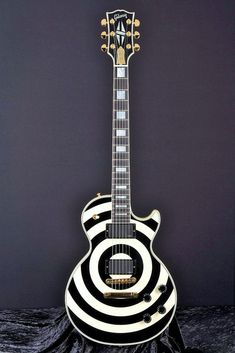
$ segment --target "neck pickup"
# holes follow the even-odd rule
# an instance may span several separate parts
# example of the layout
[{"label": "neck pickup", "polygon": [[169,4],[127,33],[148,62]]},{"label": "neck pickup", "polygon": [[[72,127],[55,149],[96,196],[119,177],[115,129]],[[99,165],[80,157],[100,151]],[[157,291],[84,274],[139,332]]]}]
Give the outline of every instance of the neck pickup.
[{"label": "neck pickup", "polygon": [[136,238],[136,229],[135,224],[125,223],[120,223],[114,224],[116,223],[111,223],[106,225],[106,238]]}]

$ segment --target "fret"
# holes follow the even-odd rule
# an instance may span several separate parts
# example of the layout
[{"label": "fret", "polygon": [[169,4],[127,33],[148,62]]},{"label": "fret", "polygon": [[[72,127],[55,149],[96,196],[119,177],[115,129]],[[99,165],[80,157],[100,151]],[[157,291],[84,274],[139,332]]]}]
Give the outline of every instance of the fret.
[{"label": "fret", "polygon": [[126,183],[124,184],[126,184],[130,185],[131,184],[126,182],[125,181],[125,180],[129,180],[128,176],[127,178],[120,178],[122,177],[118,178],[116,177],[114,178],[113,176],[113,180],[117,182],[116,183],[117,185],[119,181],[119,183],[123,181],[124,182]]},{"label": "fret", "polygon": [[[121,88],[122,91],[127,91],[128,93],[128,89],[127,88],[123,89],[125,88]],[[116,91],[120,90],[120,88],[114,88],[114,91]]]},{"label": "fret", "polygon": [[124,111],[128,111],[128,100],[115,100],[114,98],[113,103],[113,109],[118,111],[120,110]]}]

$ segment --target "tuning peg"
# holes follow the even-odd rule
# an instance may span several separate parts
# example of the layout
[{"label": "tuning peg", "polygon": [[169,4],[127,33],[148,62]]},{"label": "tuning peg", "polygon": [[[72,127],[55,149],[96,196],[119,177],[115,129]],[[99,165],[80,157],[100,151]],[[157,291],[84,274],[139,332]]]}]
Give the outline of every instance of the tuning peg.
[{"label": "tuning peg", "polygon": [[102,45],[101,46],[101,51],[106,52],[107,52],[107,46],[108,45],[104,44]]},{"label": "tuning peg", "polygon": [[106,32],[104,31],[101,32],[101,37],[102,39],[106,39],[107,35],[108,36]]},{"label": "tuning peg", "polygon": [[136,43],[135,45],[134,43],[134,49],[136,52],[140,50],[140,45]]},{"label": "tuning peg", "polygon": [[134,37],[135,39],[139,39],[140,37],[140,33],[137,31],[134,32]]},{"label": "tuning peg", "polygon": [[101,26],[106,26],[108,23],[106,19],[105,18],[101,20]]},{"label": "tuning peg", "polygon": [[140,21],[137,19],[135,19],[134,22],[135,27],[139,27],[140,25]]}]

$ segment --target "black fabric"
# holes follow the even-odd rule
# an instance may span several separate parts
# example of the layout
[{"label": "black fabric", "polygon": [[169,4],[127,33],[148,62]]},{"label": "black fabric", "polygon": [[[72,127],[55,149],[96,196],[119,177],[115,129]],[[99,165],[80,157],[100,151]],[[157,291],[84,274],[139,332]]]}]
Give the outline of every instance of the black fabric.
[{"label": "black fabric", "polygon": [[[177,335],[177,321],[171,327],[162,337],[160,341],[156,340],[143,344],[135,346],[115,347],[100,345],[89,341],[81,337],[71,325],[63,308],[39,309],[11,310],[6,310],[0,311],[0,353],[34,353],[38,352],[45,353],[140,353],[174,353],[178,352],[191,353],[199,353],[201,349],[205,353],[235,353],[235,343],[233,339],[235,333],[234,324],[234,309],[231,307],[213,307],[178,308],[177,317],[183,337],[181,343],[179,336],[180,330]],[[184,342],[187,347],[198,347],[194,349],[183,348]]]}]

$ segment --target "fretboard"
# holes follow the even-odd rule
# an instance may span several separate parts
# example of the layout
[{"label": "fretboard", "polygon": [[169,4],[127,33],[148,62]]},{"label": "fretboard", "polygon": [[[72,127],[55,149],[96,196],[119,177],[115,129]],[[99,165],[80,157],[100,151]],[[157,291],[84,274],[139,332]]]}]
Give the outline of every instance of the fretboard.
[{"label": "fretboard", "polygon": [[130,149],[129,126],[129,94],[128,71],[128,66],[114,66],[113,77],[113,122],[112,145],[112,223],[125,224],[130,222]]}]

